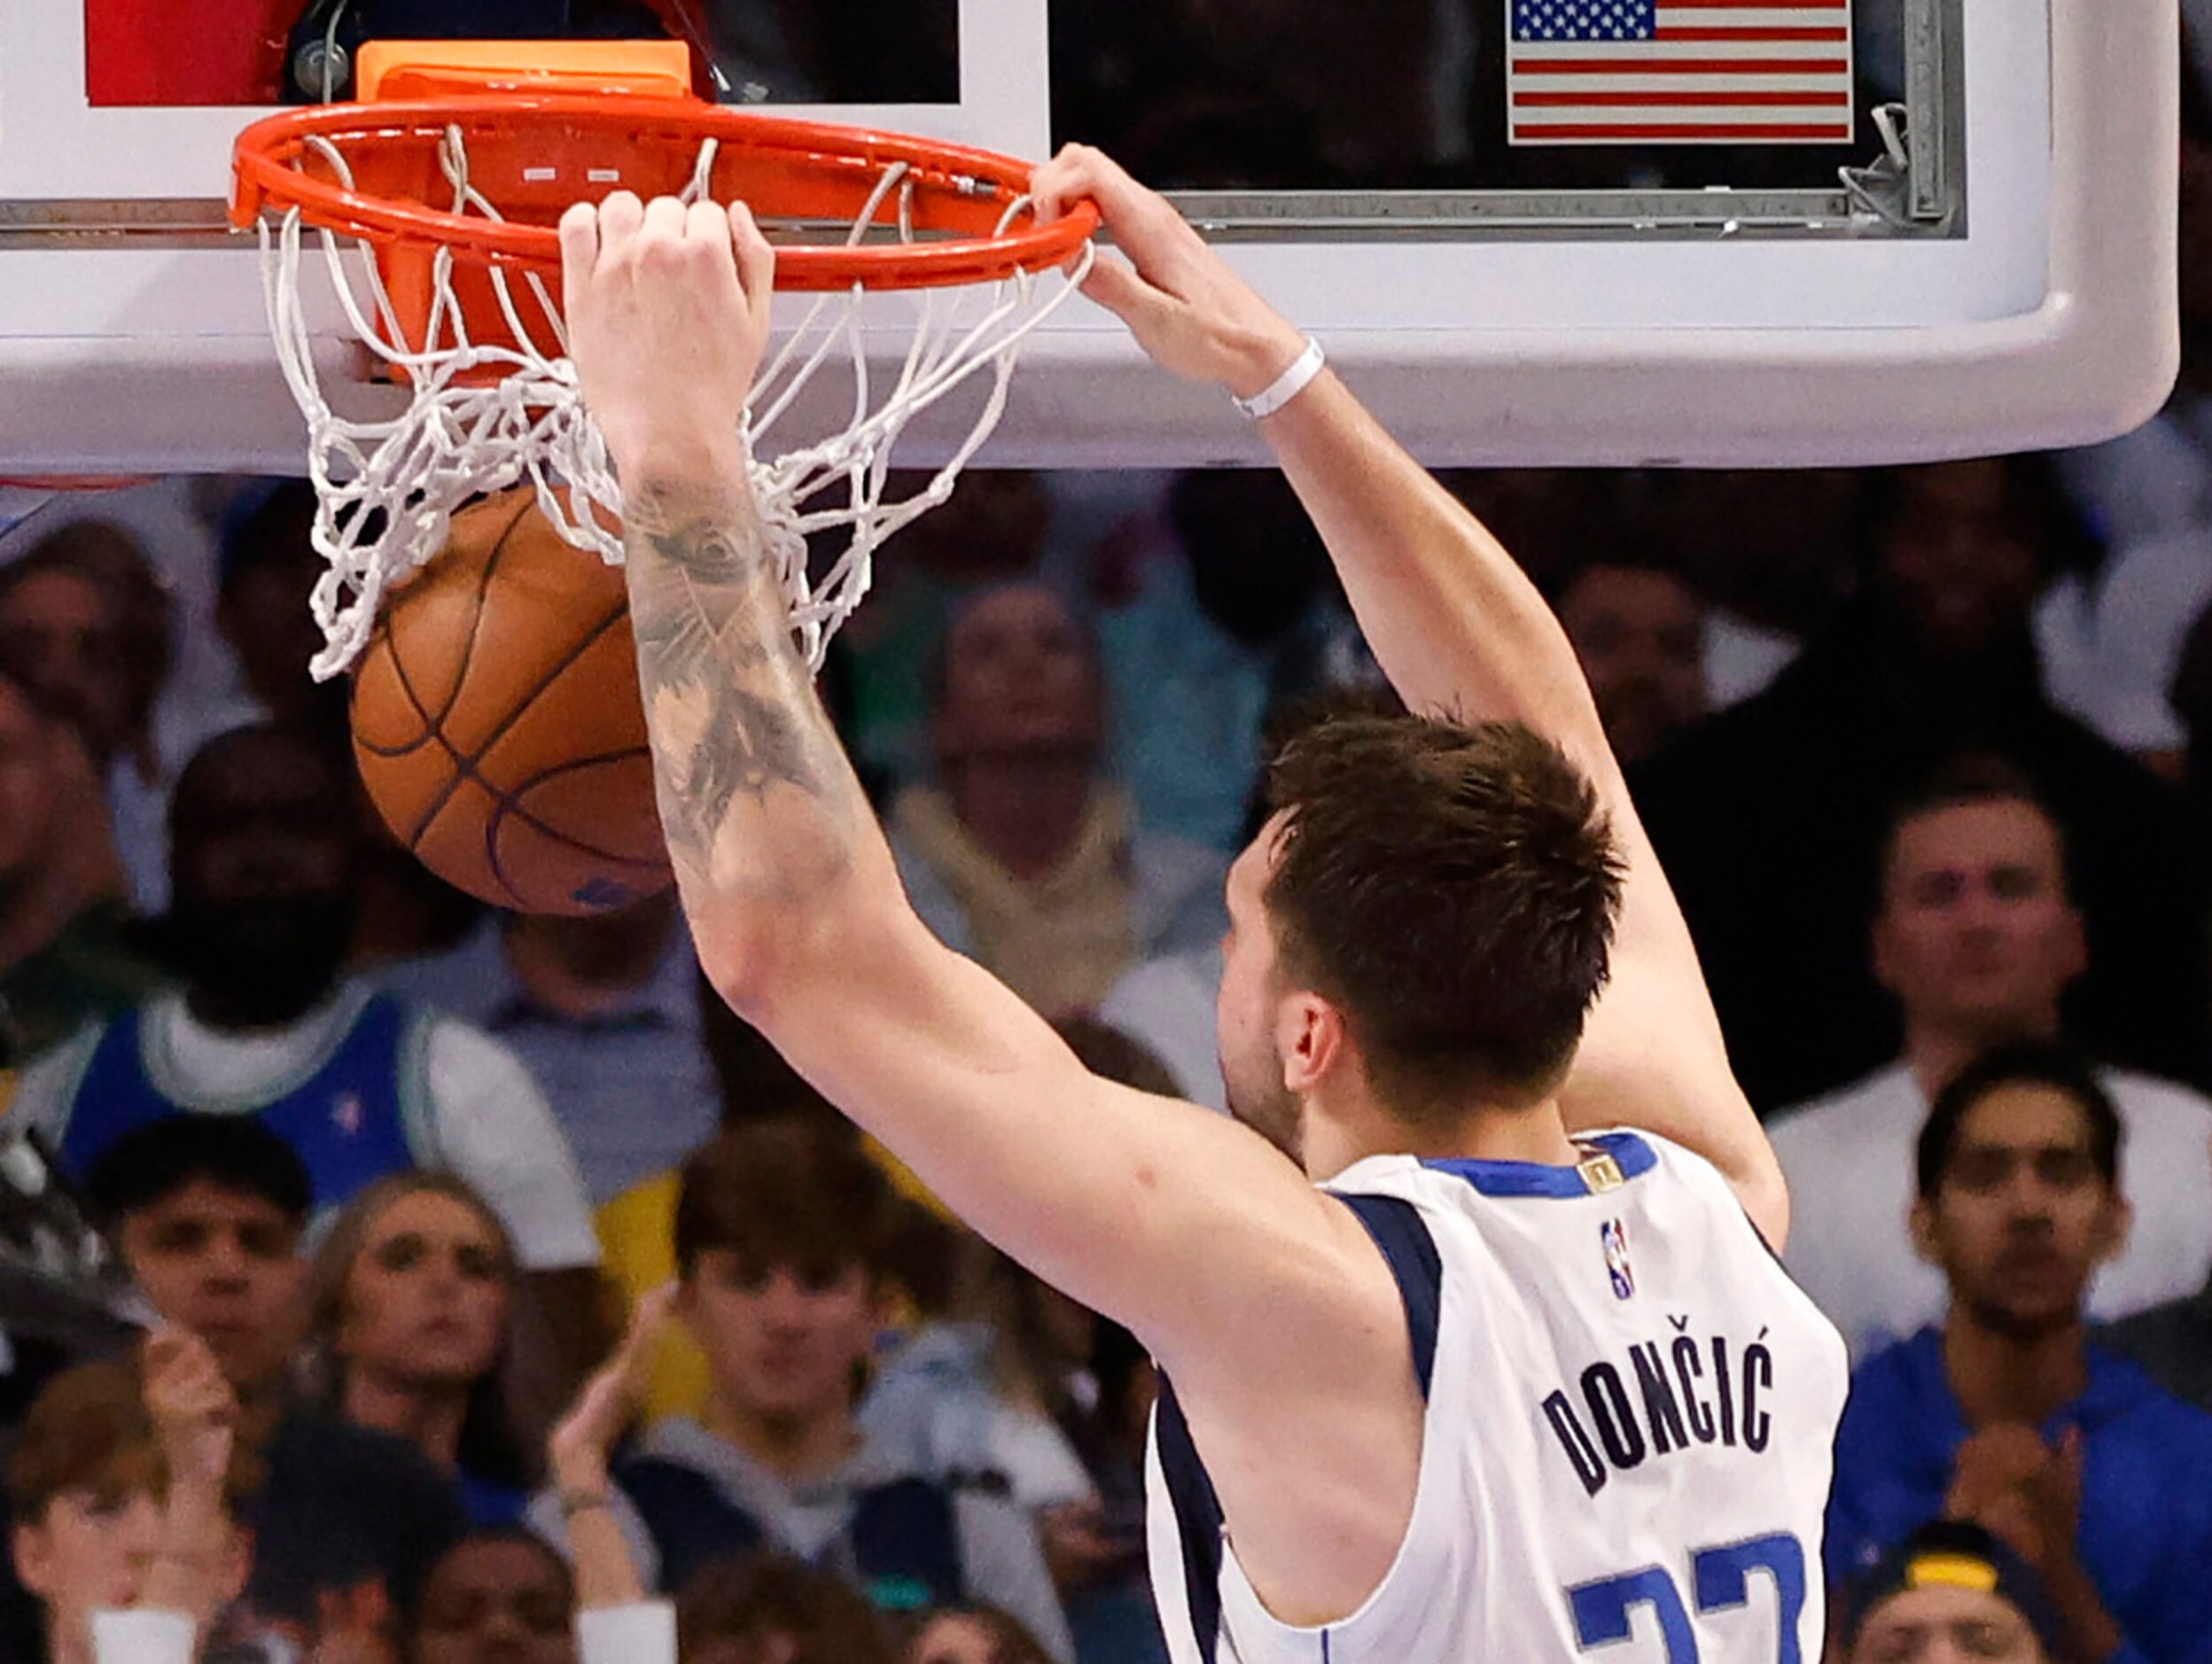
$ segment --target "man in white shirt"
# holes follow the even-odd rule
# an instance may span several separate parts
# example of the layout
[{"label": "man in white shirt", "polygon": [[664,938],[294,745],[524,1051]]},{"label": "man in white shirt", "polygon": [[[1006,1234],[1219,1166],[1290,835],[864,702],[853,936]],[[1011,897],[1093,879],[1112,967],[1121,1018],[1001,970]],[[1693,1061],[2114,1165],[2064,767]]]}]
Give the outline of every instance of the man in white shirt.
[{"label": "man in white shirt", "polygon": [[[1917,1257],[1908,1233],[1914,1142],[1934,1093],[1974,1054],[2006,1039],[2057,1035],[2063,992],[2088,963],[2083,921],[2068,895],[2062,833],[2021,776],[1993,758],[1959,760],[1896,815],[1884,859],[1879,910],[1872,931],[1876,975],[1903,1007],[1905,1047],[1899,1061],[1854,1085],[1778,1116],[1771,1131],[1795,1201],[1788,1264],[1862,1357],[1940,1318],[1947,1297],[1942,1272]],[[2114,1318],[2201,1287],[2212,1260],[2212,1217],[2201,1202],[2212,1183],[2212,1101],[2177,1084],[2115,1069],[2100,1072],[2123,1122],[2128,1158],[2120,1178],[2135,1218],[2128,1246],[2099,1273],[2088,1306],[2093,1318]]]}]

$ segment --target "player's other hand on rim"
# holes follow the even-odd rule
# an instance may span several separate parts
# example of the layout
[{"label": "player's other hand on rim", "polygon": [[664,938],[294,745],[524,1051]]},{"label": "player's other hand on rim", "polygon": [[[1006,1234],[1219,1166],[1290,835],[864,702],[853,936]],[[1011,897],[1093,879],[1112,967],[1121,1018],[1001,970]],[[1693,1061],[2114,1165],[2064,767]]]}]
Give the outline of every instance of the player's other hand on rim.
[{"label": "player's other hand on rim", "polygon": [[560,220],[565,316],[581,391],[621,473],[633,477],[641,471],[742,470],[741,417],[765,348],[774,287],[775,255],[744,204],[683,203],[668,197],[644,204],[632,192],[617,191],[599,204],[576,203]]},{"label": "player's other hand on rim", "polygon": [[1032,192],[1040,222],[1051,223],[1085,198],[1096,202],[1105,226],[1128,262],[1102,253],[1084,289],[1089,297],[1120,315],[1149,354],[1162,366],[1188,378],[1218,384],[1239,398],[1251,398],[1269,387],[1304,352],[1305,338],[1222,260],[1164,198],[1140,183],[1111,159],[1091,147],[1070,144],[1032,175]]}]

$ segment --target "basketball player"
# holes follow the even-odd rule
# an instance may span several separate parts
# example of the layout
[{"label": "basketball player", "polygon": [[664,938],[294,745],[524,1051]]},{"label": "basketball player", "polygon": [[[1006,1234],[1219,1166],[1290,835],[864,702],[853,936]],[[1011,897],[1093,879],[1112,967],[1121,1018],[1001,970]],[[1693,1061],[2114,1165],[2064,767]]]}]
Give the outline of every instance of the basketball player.
[{"label": "basketball player", "polygon": [[984,1234],[1069,1294],[1125,1323],[1155,1352],[1167,1381],[1156,1428],[1150,1546],[1157,1596],[1178,1664],[1535,1664],[1596,1651],[1632,1664],[1766,1664],[1818,1657],[1823,1631],[1818,1534],[1846,1372],[1840,1338],[1777,1267],[1788,1213],[1779,1167],[1731,1072],[1683,921],[1648,849],[1564,635],[1508,557],[1166,204],[1094,152],[1070,150],[1035,176],[1041,217],[1092,197],[1130,264],[1104,260],[1087,284],[1161,364],[1244,400],[1331,548],[1368,638],[1414,718],[1340,718],[1293,743],[1270,765],[1276,813],[1233,868],[1218,1023],[1234,1120],[1098,1080],[1007,990],[931,937],[903,898],[884,839],[794,652],[749,494],[738,419],[766,336],[775,257],[747,212],[616,196],[563,220],[569,328],[581,385],[626,483],[629,588],[666,834],[704,965],[731,1005]]}]

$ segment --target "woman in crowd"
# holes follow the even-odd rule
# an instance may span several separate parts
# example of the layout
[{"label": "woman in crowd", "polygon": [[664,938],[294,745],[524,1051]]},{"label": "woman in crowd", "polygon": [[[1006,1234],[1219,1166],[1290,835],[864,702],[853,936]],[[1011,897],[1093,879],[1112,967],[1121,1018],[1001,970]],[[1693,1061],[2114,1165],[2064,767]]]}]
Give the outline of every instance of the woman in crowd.
[{"label": "woman in crowd", "polygon": [[316,1257],[311,1279],[312,1334],[333,1413],[404,1438],[457,1476],[472,1519],[479,1525],[510,1524],[519,1517],[535,1469],[513,1432],[504,1391],[509,1323],[518,1274],[513,1248],[499,1218],[471,1187],[448,1174],[417,1171],[370,1186],[341,1213]]},{"label": "woman in crowd", "polygon": [[981,1604],[944,1608],[931,1614],[914,1637],[905,1655],[904,1664],[1049,1664],[1048,1653],[1018,1621],[997,1608]]}]

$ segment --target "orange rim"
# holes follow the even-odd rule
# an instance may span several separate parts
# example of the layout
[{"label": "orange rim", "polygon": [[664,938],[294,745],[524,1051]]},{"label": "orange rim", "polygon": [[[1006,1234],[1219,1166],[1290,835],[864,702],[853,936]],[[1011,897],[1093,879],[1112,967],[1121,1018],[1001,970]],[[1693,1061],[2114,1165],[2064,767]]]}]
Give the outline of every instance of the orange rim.
[{"label": "orange rim", "polygon": [[[443,246],[468,262],[558,274],[557,214],[570,203],[632,188],[643,197],[673,193],[688,183],[703,141],[719,140],[710,192],[716,200],[746,200],[764,220],[854,222],[892,163],[910,168],[910,223],[930,240],[846,246],[780,243],[776,280],[779,290],[905,289],[977,284],[1067,265],[1099,228],[1096,206],[1086,202],[1049,227],[1020,215],[1002,236],[997,229],[1010,206],[1028,191],[1030,165],[994,152],[931,140],[736,110],[686,98],[533,93],[392,103],[315,105],[265,118],[243,130],[235,144],[230,222],[249,229],[267,209],[298,209],[307,222],[378,245]],[[468,148],[471,181],[509,219],[458,214],[429,206],[431,193],[451,191],[437,164],[442,139],[457,127]],[[354,174],[353,189],[342,185],[313,141],[335,147]],[[877,226],[897,227],[903,189],[888,193],[874,216]]]}]

